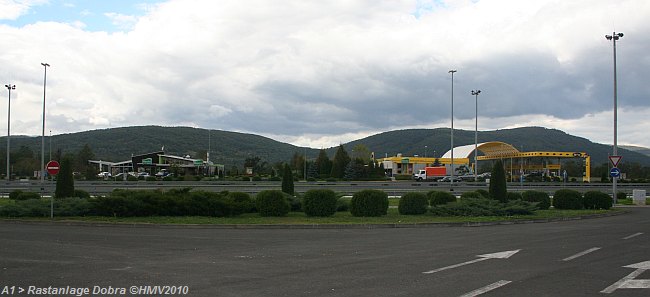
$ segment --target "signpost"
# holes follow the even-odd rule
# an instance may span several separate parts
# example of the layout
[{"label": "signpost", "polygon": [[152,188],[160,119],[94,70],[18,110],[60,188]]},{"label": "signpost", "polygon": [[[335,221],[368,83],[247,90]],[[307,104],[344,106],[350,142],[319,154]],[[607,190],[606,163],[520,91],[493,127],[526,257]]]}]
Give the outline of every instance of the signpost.
[{"label": "signpost", "polygon": [[[55,160],[50,160],[47,164],[45,168],[48,174],[51,175],[56,175],[58,174],[60,170],[60,166],[59,162]],[[53,219],[53,197],[52,193],[50,198],[51,206],[51,219]]]}]

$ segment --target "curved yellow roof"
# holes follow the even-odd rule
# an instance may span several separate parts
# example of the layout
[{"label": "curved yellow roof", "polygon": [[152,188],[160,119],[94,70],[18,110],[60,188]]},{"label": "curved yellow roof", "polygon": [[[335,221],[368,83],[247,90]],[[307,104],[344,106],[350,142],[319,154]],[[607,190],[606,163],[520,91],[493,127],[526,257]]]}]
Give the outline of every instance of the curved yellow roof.
[{"label": "curved yellow roof", "polygon": [[[507,157],[519,154],[521,152],[511,145],[503,142],[494,141],[492,142],[479,143],[477,146],[477,149],[482,152],[484,156],[489,157]],[[454,148],[454,158],[470,158],[473,154],[475,148],[475,144],[471,144]],[[441,158],[451,158],[451,151],[447,151]]]}]

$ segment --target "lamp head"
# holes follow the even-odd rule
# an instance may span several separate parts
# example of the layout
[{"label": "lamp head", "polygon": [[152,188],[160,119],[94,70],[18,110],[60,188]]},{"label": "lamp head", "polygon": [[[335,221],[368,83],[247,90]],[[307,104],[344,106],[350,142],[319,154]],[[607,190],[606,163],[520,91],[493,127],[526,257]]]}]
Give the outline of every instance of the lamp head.
[{"label": "lamp head", "polygon": [[625,35],[622,33],[618,33],[618,35],[617,33],[618,37],[622,37]]},{"label": "lamp head", "polygon": [[448,72],[453,74],[454,73],[458,71],[456,70],[449,70]]},{"label": "lamp head", "polygon": [[51,66],[47,63],[41,63],[42,66],[48,67]]}]

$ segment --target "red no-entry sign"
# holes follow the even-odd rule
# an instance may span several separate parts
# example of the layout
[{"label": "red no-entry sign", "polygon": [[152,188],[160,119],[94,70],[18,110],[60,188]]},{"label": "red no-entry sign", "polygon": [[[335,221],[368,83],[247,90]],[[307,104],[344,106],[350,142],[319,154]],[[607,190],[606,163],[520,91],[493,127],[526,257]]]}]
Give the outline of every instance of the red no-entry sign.
[{"label": "red no-entry sign", "polygon": [[55,161],[56,160],[52,160],[48,162],[46,166],[46,169],[49,175],[54,175],[58,174],[60,170],[60,166],[59,162]]}]

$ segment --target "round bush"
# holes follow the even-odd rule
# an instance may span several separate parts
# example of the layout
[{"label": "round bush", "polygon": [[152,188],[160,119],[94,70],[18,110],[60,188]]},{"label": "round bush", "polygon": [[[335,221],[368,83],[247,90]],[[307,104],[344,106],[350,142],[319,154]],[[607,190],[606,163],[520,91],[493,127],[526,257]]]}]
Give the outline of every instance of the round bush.
[{"label": "round bush", "polygon": [[324,217],[331,216],[335,214],[337,210],[337,204],[338,198],[335,192],[329,189],[311,189],[306,192],[303,197],[302,204],[305,214],[309,216],[315,216]]},{"label": "round bush", "polygon": [[508,201],[522,200],[522,193],[516,192],[507,192],[507,194],[506,196]]},{"label": "round bush", "polygon": [[583,200],[583,204],[586,209],[610,209],[612,206],[612,201],[611,197],[607,194],[599,191],[589,191],[584,193]]},{"label": "round bush", "polygon": [[559,209],[583,209],[582,197],[581,193],[577,191],[573,190],[565,189],[560,190],[556,191],[553,197],[553,204],[554,208]]},{"label": "round bush", "polygon": [[479,193],[474,191],[469,191],[471,192],[465,192],[461,194],[460,199],[477,199],[488,198],[483,196]]},{"label": "round bush", "polygon": [[233,205],[233,214],[238,215],[244,213],[248,213],[252,211],[255,207],[255,203],[251,197],[248,193],[240,192],[227,192],[227,197],[232,201]]},{"label": "round bush", "polygon": [[410,192],[405,194],[400,198],[398,208],[399,213],[403,215],[417,215],[426,213],[428,205],[428,199],[426,194],[418,192]]},{"label": "round bush", "polygon": [[443,205],[448,203],[451,202],[455,202],[457,201],[456,197],[452,194],[448,192],[438,191],[431,191],[427,193],[430,203],[431,206]]},{"label": "round bush", "polygon": [[529,190],[522,192],[522,201],[533,202],[537,203],[537,207],[541,210],[546,210],[550,208],[551,202],[549,195],[546,192],[530,190]]},{"label": "round bush", "polygon": [[625,192],[617,192],[617,196],[616,194],[617,200],[622,200],[627,199],[627,196]]},{"label": "round bush", "polygon": [[375,217],[387,214],[388,206],[388,195],[383,191],[371,189],[367,189],[355,193],[351,200],[350,207],[350,211],[353,216],[362,217]]},{"label": "round bush", "polygon": [[286,216],[290,210],[290,206],[283,192],[279,190],[266,190],[258,193],[256,197],[256,206],[261,216]]}]

